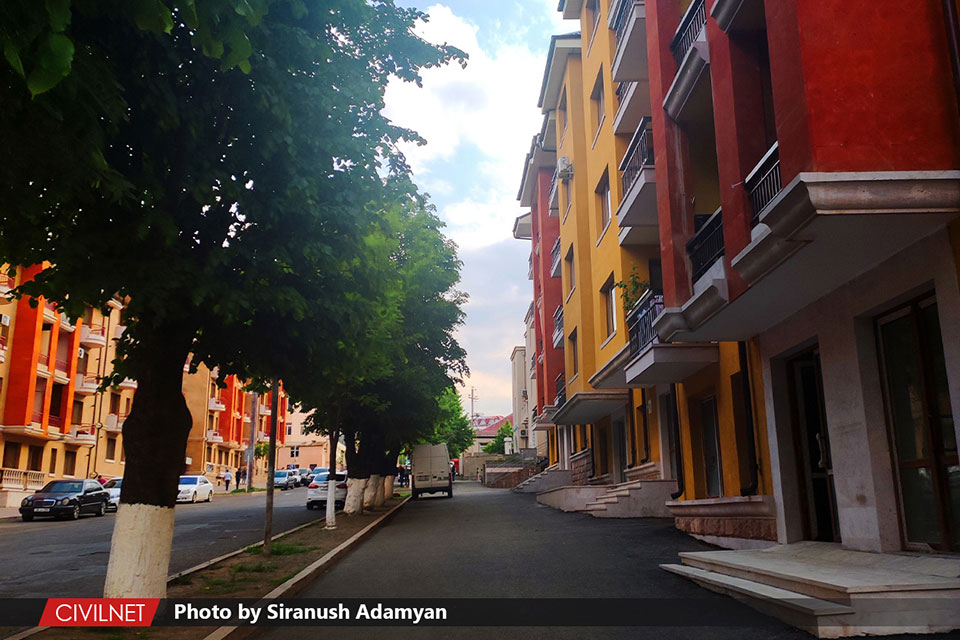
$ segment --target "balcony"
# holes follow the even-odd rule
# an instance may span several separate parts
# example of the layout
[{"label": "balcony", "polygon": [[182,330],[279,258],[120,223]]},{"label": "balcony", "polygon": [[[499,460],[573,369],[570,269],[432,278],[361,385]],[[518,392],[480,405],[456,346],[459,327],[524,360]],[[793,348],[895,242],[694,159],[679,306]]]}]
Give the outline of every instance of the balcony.
[{"label": "balcony", "polygon": [[261,403],[258,409],[260,417],[268,417],[272,416],[272,408]]},{"label": "balcony", "polygon": [[553,345],[555,349],[559,349],[563,347],[564,331],[563,308],[559,305],[553,313],[554,328],[552,336]]},{"label": "balcony", "polygon": [[42,424],[43,418],[43,414],[42,410],[33,410],[31,418],[32,422],[38,424]]},{"label": "balcony", "polygon": [[648,65],[645,4],[642,0],[620,0],[610,12],[610,28],[616,30],[616,52],[611,69],[613,80],[618,82],[648,80]]},{"label": "balcony", "polygon": [[532,253],[528,258],[528,280],[533,280],[533,274]]},{"label": "balcony", "polygon": [[218,431],[212,430],[207,430],[206,435],[206,441],[213,443],[222,443],[223,439],[221,435]]},{"label": "balcony", "polygon": [[54,303],[46,300],[43,304],[43,317],[45,323],[55,323],[57,318],[56,307]]},{"label": "balcony", "polygon": [[220,400],[219,396],[209,397],[208,406],[208,410],[212,411],[221,412],[226,410],[226,405]]},{"label": "balcony", "polygon": [[533,379],[535,378],[536,370],[536,356],[531,354],[530,365],[530,378]]},{"label": "balcony", "polygon": [[128,414],[125,413],[121,414],[115,414],[111,413],[107,417],[104,423],[104,429],[111,433],[121,433],[123,425],[126,419]]},{"label": "balcony", "polygon": [[249,413],[245,413],[243,417],[243,422],[246,423],[250,423],[252,420],[251,416]]},{"label": "balcony", "polygon": [[81,329],[80,340],[80,344],[87,348],[91,349],[105,347],[107,341],[105,328],[101,325],[83,325]]},{"label": "balcony", "polygon": [[8,341],[6,336],[0,335],[0,364],[4,363],[6,359],[6,355],[7,345]]},{"label": "balcony", "polygon": [[12,290],[15,286],[15,278],[5,273],[0,272],[0,296],[4,296]]},{"label": "balcony", "polygon": [[629,336],[629,352],[632,357],[640,353],[651,344],[658,341],[656,333],[653,329],[653,320],[664,308],[662,295],[656,295],[649,289],[628,314],[626,320]]},{"label": "balcony", "polygon": [[555,394],[554,406],[559,410],[566,402],[566,397],[565,374],[561,373],[557,377],[555,381]]},{"label": "balcony", "polygon": [[705,103],[712,99],[707,82],[699,83],[702,77],[709,79],[709,73],[704,74],[709,63],[709,50],[707,45],[705,28],[706,14],[704,0],[694,0],[688,8],[670,45],[670,49],[676,62],[677,71],[674,80],[663,101],[663,106],[668,115],[677,122],[683,122],[687,104],[692,102]]},{"label": "balcony", "polygon": [[551,251],[551,255],[552,257],[550,273],[551,277],[557,278],[561,277],[560,264],[561,266],[561,242],[559,237],[558,237]]},{"label": "balcony", "polygon": [[96,429],[95,425],[73,425],[69,432],[64,434],[64,442],[69,445],[92,446],[96,443]]},{"label": "balcony", "polygon": [[623,197],[617,209],[617,219],[620,230],[620,244],[659,244],[657,196],[654,163],[652,132],[652,120],[645,116],[641,121],[624,155],[619,168],[622,173],[621,182]]},{"label": "balcony", "polygon": [[560,182],[559,173],[559,169],[556,169],[552,178],[549,200],[549,217],[555,217],[558,215],[559,207],[559,188]]},{"label": "balcony", "polygon": [[119,388],[127,390],[137,390],[138,384],[136,380],[128,378],[124,378],[119,384]]},{"label": "balcony", "polygon": [[55,381],[61,384],[65,384],[69,382],[69,363],[68,359],[58,358],[55,361],[53,375]]},{"label": "balcony", "polygon": [[49,354],[41,352],[38,356],[38,366],[44,368],[42,369],[48,370],[49,368],[50,358]]},{"label": "balcony", "polygon": [[719,27],[726,33],[751,32],[763,31],[766,26],[763,0],[714,0],[710,13],[715,19]]},{"label": "balcony", "polygon": [[97,392],[99,388],[99,382],[97,376],[90,376],[86,375],[82,376],[76,376],[75,393],[79,395],[91,395]]},{"label": "balcony", "polygon": [[700,226],[693,237],[685,246],[690,259],[692,268],[692,279],[694,283],[704,276],[713,264],[724,255],[724,242],[722,216],[722,210],[718,208],[715,213],[709,216]]},{"label": "balcony", "polygon": [[775,143],[746,178],[744,183],[752,208],[752,226],[757,224],[763,211],[782,189],[778,148],[779,144]]}]

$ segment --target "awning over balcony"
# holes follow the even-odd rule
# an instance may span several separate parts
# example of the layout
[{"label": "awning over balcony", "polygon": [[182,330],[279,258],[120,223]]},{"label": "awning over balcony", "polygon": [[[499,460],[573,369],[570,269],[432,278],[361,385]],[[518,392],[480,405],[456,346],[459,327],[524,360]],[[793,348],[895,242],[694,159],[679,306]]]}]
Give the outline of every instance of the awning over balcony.
[{"label": "awning over balcony", "polygon": [[575,393],[556,413],[553,417],[554,424],[571,425],[592,424],[624,407],[629,400],[629,392],[621,390],[614,391],[608,390],[594,390]]},{"label": "awning over balcony", "polygon": [[680,382],[709,365],[719,362],[719,349],[715,343],[651,343],[647,348],[631,359],[625,366],[625,377],[628,385],[635,387]]},{"label": "awning over balcony", "polygon": [[645,3],[641,0],[620,0],[611,12],[611,28],[616,29],[617,46],[614,60],[611,68],[613,81],[628,81],[645,80],[649,78],[647,44]]},{"label": "awning over balcony", "polygon": [[630,346],[628,342],[589,379],[589,384],[596,389],[622,389],[627,388],[625,373],[624,368],[626,364],[630,359]]}]

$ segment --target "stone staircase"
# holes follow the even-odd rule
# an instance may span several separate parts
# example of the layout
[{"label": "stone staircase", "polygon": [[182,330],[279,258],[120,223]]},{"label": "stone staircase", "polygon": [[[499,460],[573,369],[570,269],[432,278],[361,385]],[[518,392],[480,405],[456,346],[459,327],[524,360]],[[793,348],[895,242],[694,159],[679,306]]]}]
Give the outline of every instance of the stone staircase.
[{"label": "stone staircase", "polygon": [[667,517],[672,517],[665,505],[677,488],[676,480],[637,480],[611,486],[602,494],[593,501],[587,503],[583,511],[595,517],[606,518]]},{"label": "stone staircase", "polygon": [[539,493],[545,491],[572,484],[572,474],[571,470],[547,469],[542,472],[527,479],[515,486],[512,490],[518,493]]},{"label": "stone staircase", "polygon": [[822,638],[833,638],[867,634],[878,635],[944,632],[960,628],[960,557],[904,553],[871,553],[845,550],[839,544],[802,542],[757,550],[695,552],[680,553],[681,564],[660,565],[666,570],[689,579],[708,589],[731,596],[758,610]]}]

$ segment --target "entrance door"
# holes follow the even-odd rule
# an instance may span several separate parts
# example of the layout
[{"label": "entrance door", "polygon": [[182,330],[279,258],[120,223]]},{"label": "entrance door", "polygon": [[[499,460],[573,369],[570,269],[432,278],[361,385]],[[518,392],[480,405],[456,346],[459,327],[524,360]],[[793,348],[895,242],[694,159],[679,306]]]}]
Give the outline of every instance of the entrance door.
[{"label": "entrance door", "polygon": [[626,420],[621,417],[613,420],[612,427],[615,440],[614,463],[612,471],[614,483],[621,483],[626,480],[625,471],[627,464],[626,453],[627,449],[626,440]]},{"label": "entrance door", "polygon": [[931,548],[943,551],[960,549],[960,474],[956,435],[948,389],[936,297],[929,296],[878,319],[877,324],[885,389],[887,414],[894,444],[894,456],[900,494],[902,528],[906,546]]},{"label": "entrance door", "polygon": [[840,542],[833,473],[830,452],[829,435],[824,406],[819,351],[814,349],[789,361],[791,401],[794,419],[799,468],[801,472],[801,504],[804,511],[804,534],[806,539],[833,542]]},{"label": "entrance door", "polygon": [[700,401],[700,422],[706,494],[710,497],[720,497],[723,493],[722,463],[720,451],[718,418],[716,398],[711,396]]}]

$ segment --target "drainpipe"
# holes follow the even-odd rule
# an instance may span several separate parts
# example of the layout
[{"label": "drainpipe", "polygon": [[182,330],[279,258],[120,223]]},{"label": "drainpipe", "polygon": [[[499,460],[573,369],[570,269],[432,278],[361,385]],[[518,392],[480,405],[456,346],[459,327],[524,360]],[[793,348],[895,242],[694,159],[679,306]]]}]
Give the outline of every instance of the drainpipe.
[{"label": "drainpipe", "polygon": [[955,0],[942,0],[944,14],[947,31],[947,38],[955,91],[957,101],[958,109],[960,109],[960,21],[958,17]]},{"label": "drainpipe", "polygon": [[742,486],[740,492],[743,497],[757,494],[759,481],[758,474],[758,464],[755,439],[751,387],[751,380],[746,343],[742,341],[738,343],[740,371],[744,379],[742,387],[745,412],[748,454],[749,458],[748,462],[750,482],[747,486]]},{"label": "drainpipe", "polygon": [[682,496],[685,490],[683,466],[682,446],[680,436],[680,428],[677,399],[676,384],[671,384],[671,396],[673,416],[675,451],[675,460],[678,490],[671,494],[671,499],[676,500]]},{"label": "drainpipe", "polygon": [[649,435],[648,420],[648,411],[646,393],[644,388],[641,388],[641,400],[643,408],[643,426],[644,448],[644,457],[640,462],[641,464],[649,462],[650,457]]}]

